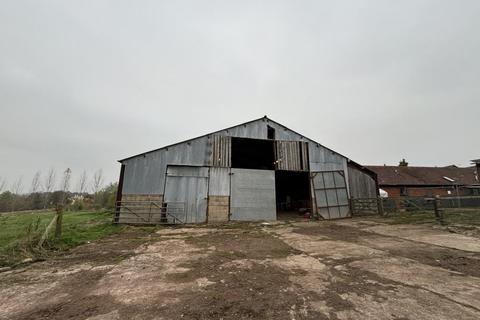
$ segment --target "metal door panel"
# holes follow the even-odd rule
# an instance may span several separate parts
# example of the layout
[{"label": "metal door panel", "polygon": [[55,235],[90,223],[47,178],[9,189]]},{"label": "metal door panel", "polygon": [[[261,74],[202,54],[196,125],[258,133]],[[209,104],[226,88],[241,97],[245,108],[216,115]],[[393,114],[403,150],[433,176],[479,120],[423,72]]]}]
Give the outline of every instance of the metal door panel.
[{"label": "metal door panel", "polygon": [[232,168],[231,171],[232,176],[231,181],[231,220],[241,220],[245,221],[262,220],[276,220],[275,182],[275,172],[270,170],[236,169]]},{"label": "metal door panel", "polygon": [[208,181],[208,175],[204,175],[206,170],[208,173],[208,168],[199,167],[176,166],[167,168],[167,172],[164,199],[165,203],[179,203],[185,203],[185,212],[183,217],[176,217],[185,223],[202,223],[206,222],[207,201]]},{"label": "metal door panel", "polygon": [[325,219],[331,219],[342,218],[350,216],[349,202],[345,179],[343,171],[328,171],[324,172],[312,172],[311,175],[316,206],[318,214]]}]

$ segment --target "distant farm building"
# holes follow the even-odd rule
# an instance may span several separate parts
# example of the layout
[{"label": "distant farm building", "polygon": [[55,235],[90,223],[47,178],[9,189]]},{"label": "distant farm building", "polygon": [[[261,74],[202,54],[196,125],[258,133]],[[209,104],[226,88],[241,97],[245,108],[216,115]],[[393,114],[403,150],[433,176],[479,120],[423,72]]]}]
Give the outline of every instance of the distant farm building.
[{"label": "distant farm building", "polygon": [[268,118],[265,117],[121,160],[121,166],[116,221],[122,223],[195,223],[237,221],[272,220],[299,213],[325,219],[345,218],[351,215],[350,198],[376,198],[378,190],[375,173],[340,154]]},{"label": "distant farm building", "polygon": [[406,197],[421,197],[444,196],[469,196],[480,195],[480,183],[478,173],[479,159],[472,162],[477,161],[476,166],[460,168],[455,166],[439,167],[421,167],[399,166],[368,166],[368,168],[377,174],[379,187],[388,193],[388,197],[395,199]]}]

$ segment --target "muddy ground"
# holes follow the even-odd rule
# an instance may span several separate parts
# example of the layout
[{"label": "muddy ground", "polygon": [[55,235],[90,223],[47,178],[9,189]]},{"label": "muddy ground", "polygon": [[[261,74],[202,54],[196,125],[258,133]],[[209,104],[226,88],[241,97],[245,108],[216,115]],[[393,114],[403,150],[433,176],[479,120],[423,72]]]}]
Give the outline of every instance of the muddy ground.
[{"label": "muddy ground", "polygon": [[87,319],[91,320],[146,319],[413,319],[480,319],[480,238],[450,232],[428,225],[410,225],[392,226],[373,221],[349,219],[332,222],[281,222],[267,226],[260,224],[237,224],[183,228],[164,228],[154,233],[135,231],[112,236],[101,241],[82,246],[44,262],[33,264],[24,268],[0,273],[0,319]]}]

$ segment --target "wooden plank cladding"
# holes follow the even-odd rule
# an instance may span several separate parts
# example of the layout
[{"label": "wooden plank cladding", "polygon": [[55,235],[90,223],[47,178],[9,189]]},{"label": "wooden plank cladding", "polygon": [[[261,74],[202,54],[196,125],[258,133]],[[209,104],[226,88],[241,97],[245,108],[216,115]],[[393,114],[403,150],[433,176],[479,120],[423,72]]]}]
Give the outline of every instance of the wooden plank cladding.
[{"label": "wooden plank cladding", "polygon": [[227,222],[229,219],[229,204],[230,196],[208,196],[208,222],[210,223]]},{"label": "wooden plank cladding", "polygon": [[227,136],[213,136],[212,149],[212,165],[215,167],[231,167],[231,137]]},{"label": "wooden plank cladding", "polygon": [[278,170],[301,171],[309,171],[308,148],[308,143],[299,141],[275,141],[275,169]]}]

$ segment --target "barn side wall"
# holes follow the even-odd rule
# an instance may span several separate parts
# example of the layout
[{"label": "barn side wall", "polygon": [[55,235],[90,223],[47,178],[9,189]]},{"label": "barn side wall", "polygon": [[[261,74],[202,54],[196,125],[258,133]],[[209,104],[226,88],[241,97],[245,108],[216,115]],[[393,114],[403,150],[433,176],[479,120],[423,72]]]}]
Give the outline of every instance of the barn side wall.
[{"label": "barn side wall", "polygon": [[153,152],[144,155],[129,159],[124,162],[125,166],[123,190],[123,194],[164,194],[165,176],[167,165],[209,166],[211,161],[211,144],[207,136]]},{"label": "barn side wall", "polygon": [[350,188],[350,198],[377,198],[377,184],[374,178],[365,172],[354,166],[348,165],[348,177]]}]

